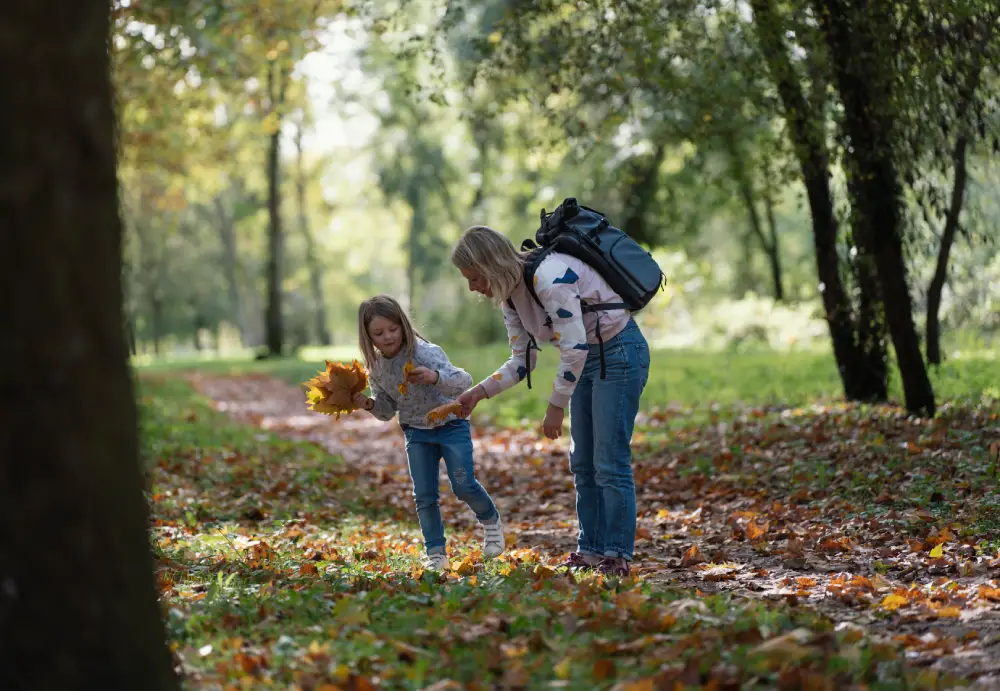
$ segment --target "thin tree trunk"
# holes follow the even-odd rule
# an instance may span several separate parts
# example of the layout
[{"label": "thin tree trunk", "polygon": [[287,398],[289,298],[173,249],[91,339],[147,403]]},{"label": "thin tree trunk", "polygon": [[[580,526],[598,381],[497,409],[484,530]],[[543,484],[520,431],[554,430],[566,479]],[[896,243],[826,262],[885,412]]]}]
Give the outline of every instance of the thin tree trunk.
[{"label": "thin tree trunk", "polygon": [[764,199],[770,240],[765,247],[770,264],[775,297],[776,301],[782,302],[785,297],[783,286],[782,264],[780,254],[780,244],[774,210],[774,203],[770,190],[765,190]]},{"label": "thin tree trunk", "polygon": [[302,138],[302,129],[301,124],[297,129],[295,142],[297,151],[297,175],[296,186],[298,210],[298,224],[305,242],[307,267],[310,274],[310,282],[313,299],[314,326],[317,339],[321,345],[331,345],[332,339],[328,328],[325,303],[322,288],[322,281],[323,273],[321,264],[317,259],[314,239],[309,226],[306,205],[306,184],[303,157]]},{"label": "thin tree trunk", "polygon": [[835,357],[847,399],[862,401],[885,401],[887,396],[885,381],[876,386],[869,375],[872,370],[856,341],[856,327],[852,306],[840,274],[837,240],[838,230],[830,184],[830,174],[822,113],[814,113],[803,93],[799,79],[793,67],[785,45],[783,23],[771,0],[751,0],[754,22],[767,65],[781,98],[796,156],[799,162],[811,212],[813,237],[822,298]]},{"label": "thin tree trunk", "polygon": [[278,113],[278,125],[270,137],[267,161],[268,202],[269,221],[267,274],[268,296],[266,318],[266,344],[269,356],[279,356],[282,352],[284,337],[283,331],[282,294],[284,243],[280,212],[280,141],[281,131],[280,106],[283,100],[284,90],[284,80],[283,69],[275,63],[269,66],[268,77],[268,90],[271,101],[271,113]]},{"label": "thin tree trunk", "polygon": [[233,215],[226,210],[222,197],[218,196],[214,201],[216,216],[214,224],[218,230],[223,252],[223,271],[226,279],[230,308],[235,318],[240,335],[241,341],[245,344],[250,341],[247,323],[240,292],[240,288],[237,274],[238,260],[238,249]]},{"label": "thin tree trunk", "polygon": [[777,255],[776,235],[774,236],[774,224],[773,213],[768,205],[769,220],[771,225],[772,240],[769,240],[763,229],[762,220],[758,211],[752,184],[741,163],[737,163],[737,175],[740,194],[747,212],[751,231],[758,241],[768,260],[771,270],[773,288],[775,301],[783,301],[783,292],[781,280],[780,259]]},{"label": "thin tree trunk", "polygon": [[891,117],[887,110],[888,80],[880,79],[876,71],[881,66],[876,48],[879,23],[874,15],[877,10],[865,11],[848,6],[843,0],[823,0],[819,13],[831,53],[834,74],[844,107],[844,129],[851,142],[847,155],[849,171],[856,183],[851,185],[855,240],[860,250],[873,258],[905,395],[907,410],[914,414],[933,416],[935,411],[934,392],[927,374],[913,318],[901,237],[901,191],[896,167],[892,158]]},{"label": "thin tree trunk", "polygon": [[953,155],[955,174],[950,204],[941,240],[934,274],[929,286],[927,298],[926,333],[926,350],[929,363],[940,366],[941,361],[939,311],[943,289],[948,273],[949,256],[959,225],[959,220],[963,204],[967,178],[967,137],[963,135],[958,137]]},{"label": "thin tree trunk", "polygon": [[110,30],[109,3],[97,0],[8,0],[0,5],[0,215],[0,471],[0,689],[130,690],[171,691],[177,688],[156,597],[137,440],[137,416],[122,320],[122,230],[118,207],[114,123],[107,43]]}]

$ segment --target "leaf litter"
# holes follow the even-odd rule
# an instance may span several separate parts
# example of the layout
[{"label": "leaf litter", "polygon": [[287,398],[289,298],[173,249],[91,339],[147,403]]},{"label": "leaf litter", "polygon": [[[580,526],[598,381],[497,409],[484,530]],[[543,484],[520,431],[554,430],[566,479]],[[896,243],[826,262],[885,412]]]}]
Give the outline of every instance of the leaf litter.
[{"label": "leaf litter", "polygon": [[[665,661],[676,646],[738,641],[752,658],[765,660],[781,688],[844,688],[815,663],[817,650],[830,659],[860,655],[862,641],[869,641],[865,657],[903,660],[918,672],[918,688],[947,688],[975,681],[987,689],[1000,678],[1000,502],[991,472],[990,444],[999,436],[996,410],[948,407],[934,421],[910,419],[896,409],[838,405],[779,411],[744,410],[697,427],[683,425],[684,411],[669,409],[640,416],[634,441],[638,505],[636,579],[619,588],[615,611],[658,623],[631,641],[606,641],[611,658],[582,655],[594,685],[620,688],[670,688],[665,671],[638,679],[622,679],[613,656],[653,649]],[[236,535],[231,541],[245,568],[279,573],[277,550],[291,539],[302,559],[294,575],[312,579],[337,565],[351,564],[367,575],[424,577],[414,565],[419,550],[401,433],[395,423],[381,423],[362,413],[347,413],[338,422],[303,410],[300,390],[269,378],[193,376],[190,381],[222,412],[283,438],[308,441],[343,459],[343,465],[323,473],[330,520],[344,515],[336,497],[348,493],[377,513],[379,520],[363,519],[359,533],[368,549],[335,547],[315,529],[322,515],[305,516],[269,542]],[[440,495],[454,568],[444,580],[458,584],[523,575],[536,587],[573,595],[572,604],[549,602],[548,620],[568,611],[582,627],[601,607],[578,595],[589,591],[555,567],[575,542],[574,488],[567,461],[567,443],[541,439],[537,431],[475,427],[477,475],[502,510],[512,550],[488,573],[475,548],[480,535],[467,508],[446,491]],[[713,611],[714,598],[724,595],[744,604],[815,615],[815,626],[727,631],[725,617]],[[279,479],[263,483],[255,495],[212,499],[246,507],[243,517],[266,514],[302,489]],[[681,661],[669,667],[669,679],[724,688],[742,678],[731,661],[706,671]],[[507,651],[497,672],[503,684],[513,689],[538,671],[521,663],[524,657]],[[565,656],[551,660],[553,683],[579,677],[579,660]],[[670,633],[678,619],[697,617],[700,643]],[[363,627],[365,614],[346,605],[334,618]],[[653,607],[649,588],[680,599]],[[166,589],[170,598],[198,598],[200,593]],[[162,520],[161,542],[169,545],[171,517]],[[476,622],[458,637],[475,641]],[[462,543],[473,547],[457,560],[453,553]],[[236,472],[247,459],[224,459]],[[408,534],[397,527],[408,521]]]}]

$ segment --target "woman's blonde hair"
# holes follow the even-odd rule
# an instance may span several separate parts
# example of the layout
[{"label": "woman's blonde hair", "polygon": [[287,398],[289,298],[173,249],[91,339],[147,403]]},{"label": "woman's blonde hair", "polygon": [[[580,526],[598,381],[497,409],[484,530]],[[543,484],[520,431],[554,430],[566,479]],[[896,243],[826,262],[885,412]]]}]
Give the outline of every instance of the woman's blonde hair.
[{"label": "woman's blonde hair", "polygon": [[506,236],[487,226],[472,226],[463,233],[452,251],[452,262],[457,268],[478,272],[485,278],[493,294],[494,301],[500,304],[509,297],[519,282],[523,280],[524,255],[516,250],[513,244]]},{"label": "woman's blonde hair", "polygon": [[376,349],[368,331],[368,327],[372,320],[378,317],[382,317],[400,326],[403,333],[403,340],[401,352],[405,352],[408,358],[413,358],[417,338],[425,340],[413,327],[409,318],[401,306],[393,297],[384,294],[375,296],[361,303],[358,312],[359,344],[365,363],[366,368],[371,371],[376,361]]}]

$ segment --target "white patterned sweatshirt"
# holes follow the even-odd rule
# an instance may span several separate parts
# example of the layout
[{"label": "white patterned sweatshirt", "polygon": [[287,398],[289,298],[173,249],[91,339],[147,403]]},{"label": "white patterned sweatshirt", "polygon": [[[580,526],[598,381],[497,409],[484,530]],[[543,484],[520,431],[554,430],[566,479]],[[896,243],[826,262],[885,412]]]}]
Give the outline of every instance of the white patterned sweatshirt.
[{"label": "white patterned sweatshirt", "polygon": [[[505,300],[502,308],[512,355],[496,372],[480,383],[489,398],[515,385],[526,376],[525,357],[529,334],[539,343],[547,341],[560,349],[559,370],[548,402],[561,408],[566,408],[583,370],[591,345],[599,343],[596,330],[599,319],[602,337],[605,342],[617,335],[628,323],[632,313],[627,309],[582,313],[581,302],[591,304],[622,302],[621,298],[596,270],[581,260],[562,253],[552,252],[538,266],[534,276],[534,285],[541,307],[530,294],[523,281],[516,286],[510,297],[515,309],[510,309]],[[536,359],[532,351],[530,366],[534,371]]]},{"label": "white patterned sweatshirt", "polygon": [[[436,425],[426,425],[423,418],[430,410],[452,401],[472,385],[472,377],[464,370],[453,365],[449,360],[443,349],[436,345],[418,338],[412,359],[413,367],[423,367],[439,372],[439,378],[436,384],[431,385],[407,383],[404,395],[398,388],[404,381],[403,368],[410,359],[402,349],[394,358],[385,358],[376,352],[376,361],[369,375],[369,383],[374,401],[372,413],[378,419],[388,421],[398,414],[400,425],[427,429]],[[459,418],[450,415],[440,425]]]}]

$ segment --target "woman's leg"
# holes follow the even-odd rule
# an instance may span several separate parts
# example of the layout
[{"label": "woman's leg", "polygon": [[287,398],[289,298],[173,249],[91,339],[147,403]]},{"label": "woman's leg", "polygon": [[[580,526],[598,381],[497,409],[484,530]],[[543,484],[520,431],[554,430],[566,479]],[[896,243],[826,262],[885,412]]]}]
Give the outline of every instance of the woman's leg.
[{"label": "woman's leg", "polygon": [[593,404],[593,381],[595,370],[599,376],[599,367],[595,369],[589,359],[570,401],[570,469],[573,474],[576,493],[576,507],[579,527],[577,551],[586,557],[598,558],[604,556],[603,532],[604,522],[601,493],[596,481],[596,469],[594,463],[594,444],[592,408]]},{"label": "woman's leg", "polygon": [[624,331],[605,345],[606,376],[603,380],[598,377],[593,380],[592,409],[595,479],[602,501],[603,522],[602,529],[604,556],[629,560],[633,558],[636,523],[636,502],[631,460],[631,440],[641,394],[648,378],[649,364],[649,351],[647,342],[638,328],[633,326]]},{"label": "woman's leg", "polygon": [[441,456],[441,447],[432,440],[428,439],[424,431],[410,428],[405,433],[407,457],[418,518],[427,552],[445,550],[444,528],[439,505],[439,468]]}]

